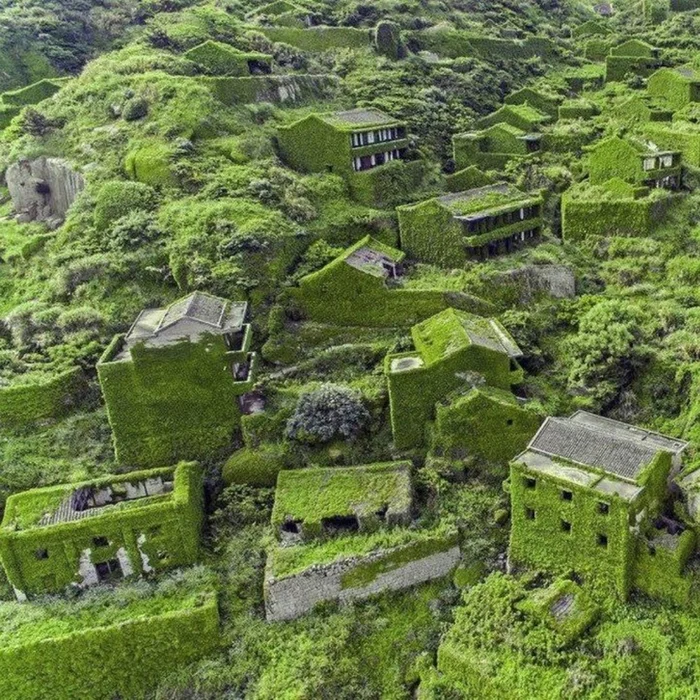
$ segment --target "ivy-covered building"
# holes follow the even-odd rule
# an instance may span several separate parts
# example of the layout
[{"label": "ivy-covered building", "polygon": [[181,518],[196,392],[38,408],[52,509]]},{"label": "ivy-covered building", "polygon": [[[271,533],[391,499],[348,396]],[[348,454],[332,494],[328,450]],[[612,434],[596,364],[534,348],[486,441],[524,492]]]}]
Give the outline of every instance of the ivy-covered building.
[{"label": "ivy-covered building", "polygon": [[436,403],[435,418],[431,440],[431,454],[446,460],[458,469],[467,460],[473,460],[506,466],[513,456],[524,449],[541,424],[542,417],[509,391],[491,386],[483,385],[459,391]]},{"label": "ivy-covered building", "polygon": [[381,528],[409,524],[411,520],[412,490],[410,474],[411,462],[393,462],[367,466],[343,468],[338,467],[283,470],[278,475],[272,519],[272,524],[279,540],[288,545],[327,539],[350,533],[375,531]]},{"label": "ivy-covered building", "polygon": [[648,123],[642,126],[642,130],[645,136],[651,139],[661,147],[679,149],[684,163],[697,168],[700,167],[700,125],[693,122],[678,119],[664,123]]},{"label": "ivy-covered building", "polygon": [[642,77],[648,77],[660,67],[659,50],[645,42],[637,39],[631,39],[611,49],[606,59],[605,82],[624,80],[629,74],[638,75]]},{"label": "ivy-covered building", "polygon": [[688,445],[684,442],[579,410],[569,418],[548,418],[525,450],[511,462],[510,483],[512,522],[509,556],[511,563],[552,570],[573,570],[585,577],[597,577],[624,600],[634,586],[648,593],[674,599],[688,583],[683,577],[683,569],[695,546],[694,532],[664,517],[669,477],[679,470],[681,455]]},{"label": "ivy-covered building", "polygon": [[647,82],[647,92],[654,97],[664,99],[677,111],[692,103],[700,101],[700,72],[692,66],[683,66],[672,68],[661,68],[650,76]]},{"label": "ivy-covered building", "polygon": [[556,118],[558,107],[563,98],[557,94],[529,87],[525,87],[509,94],[504,101],[506,105],[521,105],[526,104],[548,115],[552,118]]},{"label": "ivy-covered building", "polygon": [[523,372],[517,361],[522,352],[511,336],[497,320],[478,316],[453,309],[448,309],[410,329],[415,351],[387,355],[385,362],[385,372],[388,382],[392,429],[395,446],[400,449],[419,447],[427,442],[427,424],[434,419],[437,402],[446,398],[453,391],[476,384],[482,384],[506,391],[523,380]]},{"label": "ivy-covered building", "polygon": [[650,190],[646,187],[633,185],[619,178],[613,178],[601,185],[591,185],[584,181],[566,191],[562,197],[562,233],[564,240],[571,241],[581,240],[589,236],[642,236],[650,233],[655,224],[659,222],[668,210],[672,200],[671,194],[665,189]]},{"label": "ivy-covered building", "polygon": [[612,30],[605,24],[596,20],[589,20],[572,29],[572,36],[577,39],[594,36],[600,36],[605,37],[612,34]]},{"label": "ivy-covered building", "polygon": [[[354,109],[352,110],[310,115],[278,130],[278,143],[281,156],[288,165],[303,172],[324,172],[335,173],[347,180],[354,196],[361,201],[370,203],[381,197],[379,176],[392,164],[406,159],[409,145],[406,124],[375,109]],[[418,160],[405,164],[414,175],[423,170]],[[404,175],[412,178],[407,170]]]},{"label": "ivy-covered building", "polygon": [[448,294],[440,290],[406,289],[402,287],[405,253],[368,236],[348,248],[338,257],[319,270],[303,277],[299,283],[299,287],[290,290],[290,294],[308,318],[318,322],[346,326],[376,327],[409,326],[438,312],[449,305]]},{"label": "ivy-covered building", "polygon": [[264,585],[266,616],[269,621],[292,619],[305,613],[319,603],[330,600],[348,601],[360,599],[387,590],[397,590],[447,575],[455,568],[460,556],[456,532],[449,528],[426,530],[411,526],[414,506],[410,462],[390,462],[363,466],[320,468],[281,471],[278,477],[272,521],[277,540],[269,546]]},{"label": "ivy-covered building", "polygon": [[184,56],[195,63],[205,72],[210,75],[243,77],[251,75],[270,74],[273,56],[257,52],[244,52],[230,45],[211,40],[207,40],[187,51]]},{"label": "ivy-covered building", "polygon": [[233,302],[201,292],[195,292],[164,308],[146,309],[141,312],[127,334],[116,336],[97,364],[97,370],[113,435],[117,461],[121,464],[148,466],[171,463],[184,459],[208,458],[227,448],[239,424],[244,395],[253,387],[256,356],[250,349],[252,339],[250,326],[244,322],[247,306],[246,302]]},{"label": "ivy-covered building", "polygon": [[635,138],[622,138],[615,136],[603,140],[591,147],[588,160],[589,179],[592,185],[601,185],[613,178],[619,178],[633,185],[674,190],[681,186],[681,153],[677,150],[665,150],[650,142],[646,143]]},{"label": "ivy-covered building", "polygon": [[542,146],[542,134],[535,132],[528,132],[513,125],[501,122],[479,131],[457,134],[453,136],[453,156],[457,168],[462,169],[472,165],[487,169],[502,169],[511,160],[526,157],[541,150]]},{"label": "ivy-covered building", "polygon": [[497,254],[506,253],[523,244],[539,237],[542,224],[542,197],[538,194],[524,193],[508,183],[501,182],[491,185],[441,196],[415,204],[397,207],[402,248],[410,258],[424,262],[450,268],[460,267],[469,259],[484,259]]},{"label": "ivy-covered building", "polygon": [[522,104],[506,104],[497,110],[477,121],[477,126],[482,129],[487,128],[496,124],[508,124],[529,133],[539,133],[548,123],[552,121],[552,117],[548,114],[527,103]]},{"label": "ivy-covered building", "polygon": [[613,115],[630,123],[644,124],[648,122],[671,122],[673,118],[673,110],[668,102],[661,98],[654,97],[646,93],[637,93],[622,102],[613,109]]},{"label": "ivy-covered building", "polygon": [[203,509],[202,471],[196,463],[182,463],[178,466],[104,477],[91,481],[36,489],[12,495],[8,498],[0,531],[0,560],[18,599],[24,600],[27,596],[58,592],[70,585],[85,587],[194,563],[198,558]]}]

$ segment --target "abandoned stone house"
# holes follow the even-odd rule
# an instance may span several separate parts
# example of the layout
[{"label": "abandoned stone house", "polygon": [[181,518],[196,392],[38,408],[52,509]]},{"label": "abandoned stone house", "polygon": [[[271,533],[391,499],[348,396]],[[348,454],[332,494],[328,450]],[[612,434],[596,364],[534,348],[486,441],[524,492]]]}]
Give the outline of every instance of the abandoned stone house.
[{"label": "abandoned stone house", "polygon": [[650,595],[682,602],[689,594],[692,582],[684,574],[685,565],[695,549],[694,530],[675,520],[669,505],[670,496],[669,483],[680,468],[681,453],[688,447],[686,442],[579,410],[569,418],[548,418],[523,452],[512,461],[509,484],[512,513],[512,524],[509,557],[511,564],[554,570],[573,570],[583,577],[598,577],[624,599],[633,588]]},{"label": "abandoned stone house", "polygon": [[286,470],[279,473],[272,517],[276,540],[269,548],[264,583],[266,615],[268,621],[289,620],[306,613],[318,603],[331,600],[343,602],[361,599],[386,590],[396,590],[448,575],[454,568],[461,557],[455,529],[423,530],[412,525],[413,499],[410,462],[391,462],[364,466]]},{"label": "abandoned stone house", "polygon": [[534,88],[526,87],[510,93],[504,100],[505,104],[512,105],[517,105],[528,104],[541,112],[546,114],[553,118],[557,118],[559,104],[561,103],[563,98],[557,94],[546,92]]},{"label": "abandoned stone house", "polygon": [[477,121],[477,125],[481,130],[497,124],[507,124],[513,127],[520,129],[528,134],[539,133],[546,125],[552,121],[553,117],[526,102],[519,104],[504,104],[501,108],[482,118]]},{"label": "abandoned stone house", "polygon": [[250,324],[244,323],[247,306],[246,302],[233,302],[201,292],[195,292],[167,307],[143,310],[127,333],[114,338],[96,366],[112,429],[117,458],[120,463],[146,466],[207,457],[228,446],[247,404],[246,397],[253,387],[256,354],[249,349],[252,341]]},{"label": "abandoned stone house", "polygon": [[542,147],[542,134],[538,132],[530,132],[504,122],[500,122],[478,131],[457,134],[453,136],[453,155],[456,167],[460,169],[473,165],[489,170],[494,169],[500,170],[509,162],[514,159],[526,157],[531,154],[539,152]]},{"label": "abandoned stone house", "polygon": [[482,317],[453,309],[446,310],[413,327],[411,333],[415,350],[410,352],[390,354],[386,357],[384,370],[388,380],[392,432],[395,446],[400,449],[419,447],[427,443],[428,423],[434,419],[437,402],[445,398],[453,391],[473,385],[483,384],[508,391],[523,380],[523,371],[516,360],[523,354],[514,340],[497,320]]},{"label": "abandoned stone house", "polygon": [[278,476],[272,522],[279,541],[284,547],[359,532],[371,532],[383,527],[390,527],[410,524],[411,518],[412,490],[410,476],[411,462],[393,462],[373,465],[343,468],[338,467],[283,470]]},{"label": "abandoned stone house", "polygon": [[692,66],[682,66],[673,68],[662,68],[652,74],[647,80],[647,91],[650,96],[664,100],[677,111],[692,103],[700,101],[700,72]]},{"label": "abandoned stone house", "polygon": [[371,170],[392,161],[404,159],[408,143],[405,124],[377,110],[369,109],[355,109],[349,111],[310,115],[288,126],[280,128],[278,140],[283,157],[293,167],[306,172],[331,172],[344,176]]},{"label": "abandoned stone house", "polygon": [[605,71],[605,82],[622,81],[631,74],[643,77],[648,77],[661,66],[659,49],[637,39],[630,39],[612,48],[606,58]]},{"label": "abandoned stone house", "polygon": [[675,190],[680,188],[682,167],[680,151],[660,149],[655,143],[643,142],[635,138],[622,138],[615,136],[603,140],[591,147],[588,159],[589,176],[591,184],[601,185],[613,178],[619,178],[631,184],[654,188],[661,188]]},{"label": "abandoned stone house", "polygon": [[450,268],[460,267],[469,259],[484,259],[497,254],[507,253],[525,243],[539,238],[542,224],[542,195],[524,193],[508,183],[502,182],[470,190],[444,195],[416,204],[397,207],[402,248],[409,257],[419,261]]},{"label": "abandoned stone house", "polygon": [[211,40],[208,40],[188,50],[183,56],[193,62],[210,75],[242,77],[253,75],[266,75],[271,73],[272,56],[258,52],[244,52],[231,45]]},{"label": "abandoned stone house", "polygon": [[93,481],[42,488],[12,495],[8,499],[0,531],[0,560],[19,601],[28,596],[58,592],[70,585],[85,587],[194,563],[198,556],[203,503],[201,470],[196,463],[182,463],[177,466],[102,478]]}]

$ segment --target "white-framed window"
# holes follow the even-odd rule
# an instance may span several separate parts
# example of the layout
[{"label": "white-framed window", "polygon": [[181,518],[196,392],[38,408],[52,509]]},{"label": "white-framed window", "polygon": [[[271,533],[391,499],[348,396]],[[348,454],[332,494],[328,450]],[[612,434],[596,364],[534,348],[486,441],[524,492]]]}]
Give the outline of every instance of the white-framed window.
[{"label": "white-framed window", "polygon": [[654,157],[648,157],[644,159],[643,164],[643,169],[646,171],[650,171],[655,169],[656,165],[656,158]]}]

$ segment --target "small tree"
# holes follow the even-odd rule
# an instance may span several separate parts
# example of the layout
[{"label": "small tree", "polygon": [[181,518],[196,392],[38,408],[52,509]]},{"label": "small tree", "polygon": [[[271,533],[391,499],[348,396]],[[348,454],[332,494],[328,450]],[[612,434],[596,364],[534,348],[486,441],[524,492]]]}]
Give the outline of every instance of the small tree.
[{"label": "small tree", "polygon": [[369,420],[369,414],[363,404],[360,395],[346,387],[326,384],[317,389],[305,394],[300,397],[293,415],[287,423],[287,436],[298,441],[312,444],[328,442],[338,437],[348,439],[357,436]]}]

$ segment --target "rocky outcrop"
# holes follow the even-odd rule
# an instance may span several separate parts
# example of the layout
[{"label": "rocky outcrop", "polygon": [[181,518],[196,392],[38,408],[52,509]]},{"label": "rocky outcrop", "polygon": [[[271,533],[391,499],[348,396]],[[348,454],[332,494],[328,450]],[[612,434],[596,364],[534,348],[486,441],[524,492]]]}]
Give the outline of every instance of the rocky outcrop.
[{"label": "rocky outcrop", "polygon": [[517,289],[517,295],[520,303],[527,303],[539,294],[544,293],[556,298],[572,298],[576,295],[575,276],[573,270],[565,265],[551,264],[547,265],[527,265],[523,267],[505,272],[497,273],[491,281],[496,286],[511,285]]},{"label": "rocky outcrop", "polygon": [[34,160],[24,158],[8,168],[5,177],[17,218],[20,222],[45,221],[51,226],[60,224],[78,194],[84,189],[85,183],[83,176],[69,165],[64,159],[41,157]]}]

